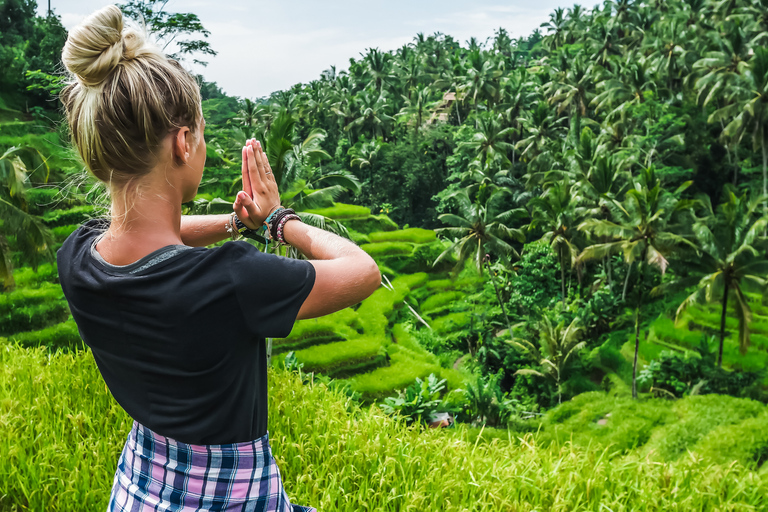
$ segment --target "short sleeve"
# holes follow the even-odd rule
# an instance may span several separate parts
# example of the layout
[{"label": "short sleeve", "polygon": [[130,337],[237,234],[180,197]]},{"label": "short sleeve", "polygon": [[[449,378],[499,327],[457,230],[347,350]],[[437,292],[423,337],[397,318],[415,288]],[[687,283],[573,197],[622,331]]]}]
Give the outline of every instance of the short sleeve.
[{"label": "short sleeve", "polygon": [[310,262],[263,253],[246,242],[228,242],[226,246],[232,246],[232,260],[230,271],[238,301],[245,317],[245,322],[250,332],[260,337],[286,337],[292,329],[299,311],[314,285],[315,279],[315,270]]}]

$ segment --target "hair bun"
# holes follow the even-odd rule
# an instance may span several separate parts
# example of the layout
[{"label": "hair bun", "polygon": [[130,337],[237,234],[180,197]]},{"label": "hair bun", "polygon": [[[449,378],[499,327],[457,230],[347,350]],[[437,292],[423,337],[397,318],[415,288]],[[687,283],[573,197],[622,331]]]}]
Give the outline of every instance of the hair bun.
[{"label": "hair bun", "polygon": [[[99,10],[90,15],[79,25],[70,31],[62,53],[62,60],[68,70],[76,76],[84,85],[97,86],[117,67],[124,55],[123,24],[123,16],[121,11],[116,5],[110,5]],[[134,31],[130,31],[131,53],[135,55],[138,35]]]}]

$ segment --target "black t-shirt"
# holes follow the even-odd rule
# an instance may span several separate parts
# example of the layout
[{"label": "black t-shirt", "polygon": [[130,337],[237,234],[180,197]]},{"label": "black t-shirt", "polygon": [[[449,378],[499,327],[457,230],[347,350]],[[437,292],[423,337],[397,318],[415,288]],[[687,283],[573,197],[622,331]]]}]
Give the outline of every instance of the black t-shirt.
[{"label": "black t-shirt", "polygon": [[131,417],[157,433],[190,444],[225,444],[249,441],[263,436],[267,430],[267,384],[265,337],[284,337],[289,334],[300,308],[315,283],[315,268],[308,262],[261,253],[247,242],[228,242],[214,249],[167,246],[128,266],[113,266],[103,260],[93,246],[106,226],[103,221],[90,221],[70,235],[57,254],[60,281],[83,340],[91,349],[103,377],[114,397]]}]

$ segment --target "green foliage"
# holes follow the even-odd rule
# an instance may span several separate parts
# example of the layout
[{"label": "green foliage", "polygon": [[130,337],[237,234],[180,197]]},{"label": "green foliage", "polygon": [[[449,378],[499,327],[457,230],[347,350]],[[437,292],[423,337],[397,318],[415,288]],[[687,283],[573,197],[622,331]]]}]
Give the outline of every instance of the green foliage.
[{"label": "green foliage", "polygon": [[367,219],[371,214],[370,209],[362,206],[348,204],[336,203],[332,207],[319,209],[310,209],[305,211],[336,220]]},{"label": "green foliage", "polygon": [[49,350],[61,350],[69,351],[83,348],[84,344],[80,336],[77,326],[71,318],[64,322],[53,325],[40,330],[18,333],[11,336],[11,340],[19,343],[25,347],[45,347]]},{"label": "green foliage", "polygon": [[425,244],[430,242],[436,240],[436,233],[431,230],[427,230],[419,228],[408,228],[402,230],[382,232],[373,232],[369,234],[369,238],[370,242],[407,242],[415,244]]},{"label": "green foliage", "polygon": [[[715,395],[691,396],[685,399],[674,402],[671,408],[677,419],[655,430],[645,447],[644,452],[658,456],[665,461],[675,460],[694,448],[700,440],[711,435],[714,429],[738,424],[747,419],[755,418],[766,411],[764,405],[754,401]],[[722,429],[728,432],[728,437],[734,434],[727,429]],[[719,458],[724,454],[719,453],[715,456]]]},{"label": "green foliage", "polygon": [[42,218],[44,223],[50,227],[57,227],[80,224],[98,215],[98,209],[92,205],[82,205],[63,210],[51,210],[46,212]]},{"label": "green foliage", "polygon": [[371,243],[362,245],[361,248],[370,255],[375,258],[379,257],[401,255],[411,255],[415,247],[412,244],[403,242],[382,242],[380,243]]},{"label": "green foliage", "polygon": [[407,423],[421,422],[429,423],[432,417],[441,407],[442,400],[440,398],[441,393],[445,388],[446,380],[439,380],[434,374],[430,374],[426,380],[417,377],[414,383],[398,393],[397,396],[386,398],[381,406],[382,411],[389,415],[400,415],[405,417]]},{"label": "green foliage", "polygon": [[667,352],[662,352],[660,358],[652,361],[638,376],[638,382],[642,388],[667,393],[672,396],[679,397],[689,394],[703,394],[716,393],[739,397],[752,397],[756,395],[756,384],[760,382],[764,374],[756,372],[728,371],[716,365],[715,355],[710,353],[707,345],[704,341],[699,353],[683,355]]},{"label": "green foliage", "polygon": [[551,308],[559,298],[557,267],[557,258],[550,245],[543,241],[537,241],[525,245],[519,261],[514,266],[515,274],[510,281],[511,293],[509,303],[511,311],[515,312],[519,315],[538,314],[543,310]]},{"label": "green foliage", "polygon": [[517,401],[511,398],[501,390],[499,383],[500,374],[487,376],[477,375],[474,380],[467,383],[465,389],[465,397],[466,403],[463,414],[470,421],[491,426],[505,425],[516,412]]},{"label": "green foliage", "polygon": [[716,428],[696,445],[694,450],[704,458],[720,463],[727,463],[736,461],[748,468],[764,468],[768,458],[768,430],[766,426],[768,422],[768,413],[764,411],[761,415],[746,419],[732,426],[721,426]]},{"label": "green foliage", "polygon": [[297,360],[304,365],[305,371],[319,373],[333,377],[343,377],[355,373],[376,368],[383,365],[386,361],[386,356],[381,341],[371,338],[358,338],[351,341],[345,341],[315,346],[297,351],[296,356]]}]

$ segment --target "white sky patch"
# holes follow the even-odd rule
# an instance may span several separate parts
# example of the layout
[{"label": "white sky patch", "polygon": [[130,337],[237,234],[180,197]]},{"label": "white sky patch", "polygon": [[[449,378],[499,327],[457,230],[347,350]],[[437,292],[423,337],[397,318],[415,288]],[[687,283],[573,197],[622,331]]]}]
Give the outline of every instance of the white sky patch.
[{"label": "white sky patch", "polygon": [[[218,56],[206,59],[210,63],[205,68],[193,66],[193,70],[201,73],[210,81],[214,81],[229,94],[243,97],[256,98],[319,78],[321,72],[335,65],[338,71],[348,68],[350,58],[358,59],[368,47],[389,51],[411,42],[419,31],[427,36],[437,32],[450,35],[463,44],[472,36],[483,42],[502,26],[515,38],[526,37],[548,19],[557,6],[571,7],[572,0],[507,1],[419,0],[390,0],[387,4],[349,0],[321,2],[310,0],[274,2],[263,0],[242,1],[226,0],[170,0],[166,8],[171,12],[195,12],[211,34],[208,40]],[[61,15],[64,26],[69,29],[82,21],[91,12],[111,3],[103,0],[52,0],[52,8]],[[44,13],[47,3],[37,6],[40,14]]]}]

